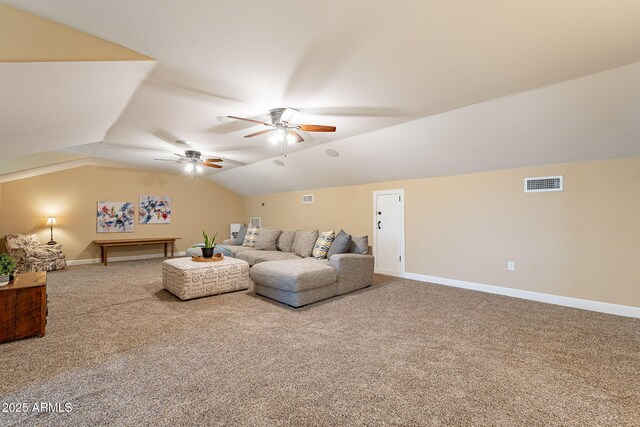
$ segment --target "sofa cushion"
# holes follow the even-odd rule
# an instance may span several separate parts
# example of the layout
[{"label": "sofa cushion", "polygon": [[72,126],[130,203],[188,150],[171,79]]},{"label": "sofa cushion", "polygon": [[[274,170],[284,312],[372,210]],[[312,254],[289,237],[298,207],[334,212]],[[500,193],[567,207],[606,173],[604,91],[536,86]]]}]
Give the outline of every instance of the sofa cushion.
[{"label": "sofa cushion", "polygon": [[300,232],[302,230],[296,230],[295,232],[294,239],[292,245],[292,252],[296,253],[296,249],[299,243],[301,235]]},{"label": "sofa cushion", "polygon": [[259,233],[254,247],[256,249],[268,251],[276,251],[276,242],[278,237],[282,231],[276,228],[261,228]]},{"label": "sofa cushion", "polygon": [[336,236],[328,251],[327,258],[330,259],[333,255],[341,253],[347,253],[350,247],[352,238],[350,234],[347,234],[344,230],[340,230],[340,232]]},{"label": "sofa cushion", "polygon": [[247,230],[247,227],[243,225],[244,226],[241,226],[239,231],[232,244],[240,246],[243,245]]},{"label": "sofa cushion", "polygon": [[248,250],[251,250],[252,248],[244,246],[232,245],[222,245],[229,250],[230,250],[234,257],[240,252]]},{"label": "sofa cushion", "polygon": [[317,259],[327,259],[328,251],[333,242],[335,238],[335,232],[333,230],[322,232],[316,241],[312,252],[312,256]]},{"label": "sofa cushion", "polygon": [[368,253],[368,236],[352,236],[351,243],[348,253],[352,253],[367,255]]},{"label": "sofa cushion", "polygon": [[293,252],[293,244],[296,233],[295,231],[283,231],[279,236],[277,240],[276,245],[277,249],[284,252],[289,252],[289,253]]},{"label": "sofa cushion", "polygon": [[303,258],[310,257],[312,253],[315,243],[318,238],[318,230],[310,231],[305,231],[297,230],[294,242],[294,250],[295,254]]},{"label": "sofa cushion", "polygon": [[296,255],[292,253],[277,251],[265,251],[252,249],[248,249],[237,253],[236,258],[241,259],[249,263],[250,267],[251,266],[258,264],[262,262],[273,261],[277,261],[295,259],[302,259]]},{"label": "sofa cushion", "polygon": [[251,224],[248,228],[242,245],[245,246],[250,247],[254,247],[257,240],[258,234],[259,236],[260,229],[252,225]]},{"label": "sofa cushion", "polygon": [[250,270],[250,275],[253,280],[261,285],[290,292],[299,292],[333,285],[337,280],[336,272],[334,268],[312,258],[303,259],[267,262],[263,262],[256,265]]}]

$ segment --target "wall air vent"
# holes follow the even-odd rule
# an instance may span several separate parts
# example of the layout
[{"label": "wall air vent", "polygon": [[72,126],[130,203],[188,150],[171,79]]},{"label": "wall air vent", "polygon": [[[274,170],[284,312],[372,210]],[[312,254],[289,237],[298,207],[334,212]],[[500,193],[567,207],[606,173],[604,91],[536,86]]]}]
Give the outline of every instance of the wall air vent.
[{"label": "wall air vent", "polygon": [[563,191],[563,176],[550,176],[546,177],[525,178],[524,183],[524,192],[540,192],[559,191]]},{"label": "wall air vent", "polygon": [[302,203],[305,204],[309,204],[314,203],[314,196],[313,194],[309,194],[307,195],[303,195],[302,198]]}]

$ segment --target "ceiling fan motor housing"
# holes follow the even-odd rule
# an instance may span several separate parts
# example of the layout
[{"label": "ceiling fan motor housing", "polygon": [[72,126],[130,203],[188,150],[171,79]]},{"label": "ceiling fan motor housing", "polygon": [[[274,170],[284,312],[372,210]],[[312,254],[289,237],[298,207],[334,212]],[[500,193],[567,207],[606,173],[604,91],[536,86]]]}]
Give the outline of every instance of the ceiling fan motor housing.
[{"label": "ceiling fan motor housing", "polygon": [[193,150],[186,150],[185,152],[185,156],[187,159],[196,160],[200,159],[201,155],[201,152]]},{"label": "ceiling fan motor housing", "polygon": [[294,117],[299,111],[293,108],[288,107],[286,108],[277,108],[271,109],[269,113],[271,118],[272,123],[275,125],[282,122],[288,123],[292,123]]}]

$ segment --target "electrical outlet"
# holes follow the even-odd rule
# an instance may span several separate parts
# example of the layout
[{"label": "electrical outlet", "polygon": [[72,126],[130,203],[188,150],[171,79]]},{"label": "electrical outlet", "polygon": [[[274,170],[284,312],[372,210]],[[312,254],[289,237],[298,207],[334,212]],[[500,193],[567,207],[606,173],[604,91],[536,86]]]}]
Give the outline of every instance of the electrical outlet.
[{"label": "electrical outlet", "polygon": [[513,261],[508,261],[507,264],[507,269],[510,271],[514,271],[515,269],[515,262]]}]

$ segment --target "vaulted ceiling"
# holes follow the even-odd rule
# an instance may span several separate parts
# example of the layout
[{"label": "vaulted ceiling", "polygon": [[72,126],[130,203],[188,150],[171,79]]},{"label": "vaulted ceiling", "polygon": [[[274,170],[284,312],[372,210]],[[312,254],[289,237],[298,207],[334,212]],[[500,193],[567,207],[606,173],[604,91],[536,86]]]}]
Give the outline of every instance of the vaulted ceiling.
[{"label": "vaulted ceiling", "polygon": [[[640,46],[640,3],[634,0],[503,1],[487,0],[474,2],[421,0],[399,2],[329,1],[318,4],[288,0],[265,2],[257,0],[240,2],[197,0],[187,2],[68,0],[24,0],[3,2],[130,50],[142,57],[98,62],[0,63],[0,90],[18,101],[15,107],[0,106],[0,156],[14,156],[56,149],[77,154],[132,162],[139,165],[176,170],[176,166],[152,160],[183,148],[172,142],[178,139],[193,141],[200,151],[233,160],[211,178],[243,195],[405,178],[454,174],[527,165],[640,155],[640,130],[634,119],[639,111]],[[264,119],[270,107],[292,106],[301,110],[301,122],[335,125],[339,130],[332,134],[304,134],[306,142],[293,146],[282,167],[273,163],[280,151],[264,137],[245,139],[241,136],[262,128],[223,119],[228,114]],[[337,150],[339,157],[326,156],[326,149]]]}]

